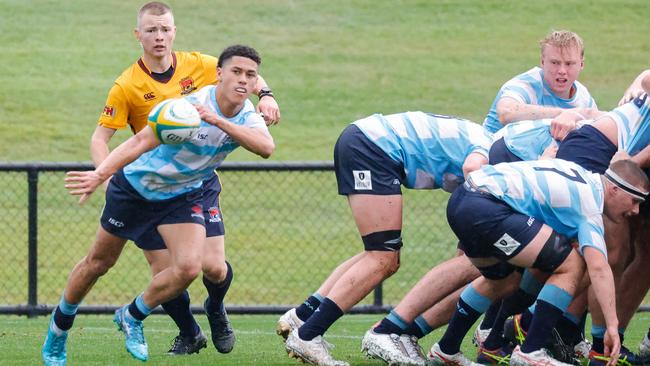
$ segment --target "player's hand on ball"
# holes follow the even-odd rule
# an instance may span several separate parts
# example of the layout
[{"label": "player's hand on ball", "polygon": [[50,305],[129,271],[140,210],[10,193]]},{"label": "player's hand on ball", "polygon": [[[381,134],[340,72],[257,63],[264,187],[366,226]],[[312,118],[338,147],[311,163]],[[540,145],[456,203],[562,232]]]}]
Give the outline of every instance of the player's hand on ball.
[{"label": "player's hand on ball", "polygon": [[202,120],[208,123],[217,127],[220,127],[220,123],[222,122],[226,122],[225,120],[207,108],[201,105],[194,105],[198,112]]}]

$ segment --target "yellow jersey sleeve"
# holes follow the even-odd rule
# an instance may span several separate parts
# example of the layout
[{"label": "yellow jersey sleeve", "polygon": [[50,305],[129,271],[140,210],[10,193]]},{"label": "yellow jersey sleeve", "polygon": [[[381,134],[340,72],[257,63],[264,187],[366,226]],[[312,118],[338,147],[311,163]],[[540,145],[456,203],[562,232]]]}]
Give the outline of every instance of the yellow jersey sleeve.
[{"label": "yellow jersey sleeve", "polygon": [[122,129],[126,127],[128,123],[129,110],[127,98],[121,86],[117,84],[114,84],[110,91],[98,121],[98,125],[113,129]]}]

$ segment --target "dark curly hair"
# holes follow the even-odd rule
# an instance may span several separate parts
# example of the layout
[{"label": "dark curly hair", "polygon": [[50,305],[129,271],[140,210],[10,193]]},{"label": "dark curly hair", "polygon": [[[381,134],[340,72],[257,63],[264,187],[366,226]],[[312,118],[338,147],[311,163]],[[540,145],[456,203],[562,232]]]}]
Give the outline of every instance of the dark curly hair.
[{"label": "dark curly hair", "polygon": [[232,45],[224,49],[218,58],[218,62],[217,66],[222,67],[224,63],[234,56],[238,56],[248,58],[252,60],[258,64],[256,65],[261,65],[261,58],[257,51],[251,47],[244,45]]}]

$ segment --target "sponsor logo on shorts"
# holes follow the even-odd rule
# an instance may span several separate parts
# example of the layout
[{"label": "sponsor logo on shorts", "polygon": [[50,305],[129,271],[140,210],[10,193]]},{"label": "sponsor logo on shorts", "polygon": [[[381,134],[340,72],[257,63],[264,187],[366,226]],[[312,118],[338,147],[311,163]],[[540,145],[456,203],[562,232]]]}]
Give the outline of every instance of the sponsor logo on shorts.
[{"label": "sponsor logo on shorts", "polygon": [[529,217],[528,221],[527,219],[527,224],[529,227],[532,226],[535,220],[535,218],[533,217]]},{"label": "sponsor logo on shorts", "polygon": [[398,180],[400,179],[394,179],[392,184],[395,185],[399,185],[402,183]]},{"label": "sponsor logo on shorts", "polygon": [[222,221],[220,215],[218,207],[211,207],[208,209],[209,217],[209,222],[213,223]]},{"label": "sponsor logo on shorts", "polygon": [[355,186],[355,190],[372,190],[371,172],[368,170],[353,170],[354,182]]},{"label": "sponsor logo on shorts", "polygon": [[191,210],[192,210],[191,217],[198,218],[204,220],[203,210],[201,206],[200,205],[197,205],[193,206]]},{"label": "sponsor logo on shorts", "polygon": [[121,221],[117,220],[111,217],[108,220],[109,223],[114,226],[120,228],[124,227],[126,225]]},{"label": "sponsor logo on shorts", "polygon": [[511,255],[515,250],[521,246],[521,244],[513,238],[507,233],[503,233],[505,234],[493,244],[495,247],[500,250],[507,255]]}]

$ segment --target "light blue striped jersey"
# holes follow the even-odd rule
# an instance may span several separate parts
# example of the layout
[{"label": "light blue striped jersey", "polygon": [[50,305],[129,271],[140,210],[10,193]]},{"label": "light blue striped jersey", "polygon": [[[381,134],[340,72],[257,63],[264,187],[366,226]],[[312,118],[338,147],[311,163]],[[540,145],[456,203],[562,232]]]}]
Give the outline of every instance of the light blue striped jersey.
[{"label": "light blue striped jersey", "polygon": [[406,188],[423,189],[447,188],[446,181],[464,182],[462,167],[465,159],[470,153],[475,152],[488,156],[488,151],[491,144],[491,139],[484,131],[481,126],[470,121],[453,117],[430,114],[419,112],[406,112],[397,114],[387,115],[376,114],[360,120],[353,122],[363,132],[365,136],[378,146],[392,159],[403,164],[407,181],[402,183]]},{"label": "light blue striped jersey", "polygon": [[542,221],[558,232],[570,238],[577,238],[582,252],[585,246],[595,247],[607,257],[607,252],[604,241],[604,230],[602,216],[604,205],[604,190],[600,175],[588,171],[574,163],[560,159],[548,159],[550,160],[526,161],[511,163],[503,163],[492,166],[487,165],[469,174],[469,179],[478,188],[487,191],[497,198],[505,202],[516,211]]},{"label": "light blue striped jersey", "polygon": [[[200,187],[203,180],[211,176],[214,169],[218,167],[229,153],[239,146],[231,137],[217,127],[202,121],[200,126],[193,138],[183,143],[175,145],[162,144],[142,155],[136,160],[124,168],[124,175],[135,190],[148,200],[162,200],[174,197]],[[233,117],[227,118],[222,114],[216,102],[215,93],[218,86],[211,85],[202,88],[198,91],[185,97],[190,103],[203,105],[223,118],[235,124],[248,127],[262,129],[268,133],[268,129],[262,117],[256,113],[252,103],[248,99],[240,112]]]},{"label": "light blue striped jersey", "polygon": [[[507,124],[507,125],[493,135],[495,141],[502,137],[505,144],[509,151],[524,161],[537,160],[541,157],[545,149],[552,145],[558,145],[559,142],[552,137],[550,129],[552,119],[542,119],[538,120],[526,120]],[[587,124],[591,124],[594,120],[585,120],[577,122],[577,129]]]},{"label": "light blue striped jersey", "polygon": [[576,80],[574,84],[576,91],[572,98],[568,99],[560,98],[553,93],[544,80],[543,75],[543,70],[539,67],[534,67],[526,72],[515,77],[504,84],[499,91],[484,121],[483,126],[489,133],[494,133],[503,127],[499,120],[496,110],[496,106],[500,99],[506,97],[512,98],[522,103],[527,104],[558,107],[563,108],[596,108],[596,103],[585,86]]},{"label": "light blue striped jersey", "polygon": [[644,94],[634,100],[616,108],[607,114],[610,117],[616,122],[618,129],[618,148],[626,151],[631,155],[636,154],[650,143],[650,98]]}]

